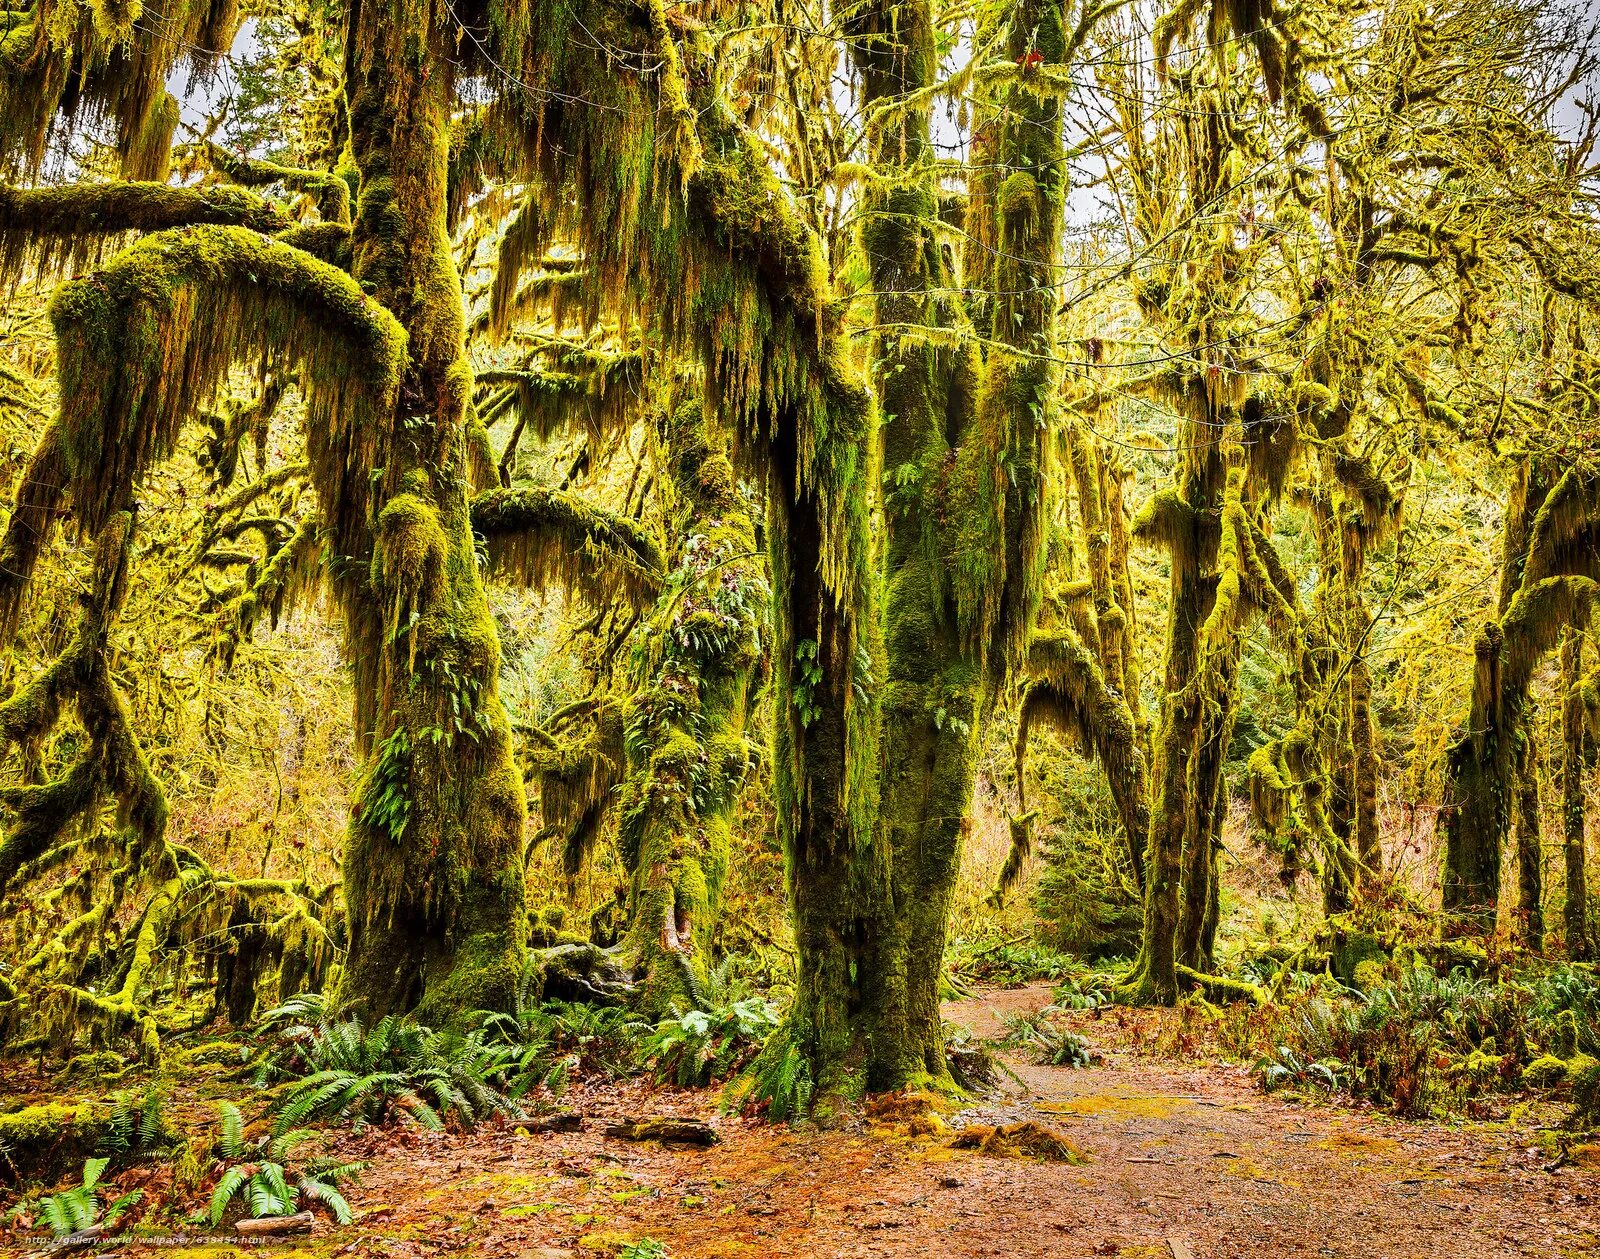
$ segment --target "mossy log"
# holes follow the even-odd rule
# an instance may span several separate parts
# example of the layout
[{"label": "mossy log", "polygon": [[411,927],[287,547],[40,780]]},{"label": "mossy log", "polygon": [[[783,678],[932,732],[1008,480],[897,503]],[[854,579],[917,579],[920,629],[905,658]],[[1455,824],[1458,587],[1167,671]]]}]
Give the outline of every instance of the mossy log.
[{"label": "mossy log", "polygon": [[22,1181],[50,1181],[60,1174],[78,1166],[95,1152],[110,1131],[111,1109],[109,1105],[86,1101],[76,1104],[51,1102],[38,1104],[0,1114],[0,1149],[6,1150],[6,1157],[0,1159],[0,1178],[14,1177]]}]

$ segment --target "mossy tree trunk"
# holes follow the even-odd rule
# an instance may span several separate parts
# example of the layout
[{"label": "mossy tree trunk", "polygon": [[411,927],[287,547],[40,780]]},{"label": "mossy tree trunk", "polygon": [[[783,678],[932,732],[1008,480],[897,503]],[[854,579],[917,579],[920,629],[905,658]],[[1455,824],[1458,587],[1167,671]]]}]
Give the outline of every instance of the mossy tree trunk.
[{"label": "mossy tree trunk", "polygon": [[1540,818],[1540,762],[1531,727],[1524,732],[1518,771],[1516,811],[1516,849],[1518,884],[1517,911],[1521,936],[1527,947],[1535,951],[1543,951],[1545,931],[1543,903],[1543,860]]},{"label": "mossy tree trunk", "polygon": [[[988,156],[987,186],[974,191],[968,216],[974,239],[1000,243],[999,251],[970,250],[966,282],[995,296],[975,320],[991,339],[987,362],[960,332],[966,316],[949,295],[957,288],[950,255],[940,242],[938,175],[930,139],[930,88],[938,69],[931,10],[922,0],[863,7],[850,31],[868,109],[890,107],[869,137],[873,162],[897,173],[886,189],[867,196],[861,239],[876,290],[876,372],[883,429],[885,528],[882,626],[887,675],[882,700],[880,799],[874,844],[882,855],[888,912],[877,921],[867,992],[872,1009],[865,1081],[870,1089],[891,1088],[922,1077],[946,1078],[939,993],[948,918],[972,798],[978,734],[1009,663],[1020,654],[1037,600],[1041,447],[1054,387],[1050,365],[1056,303],[1054,268],[1065,188],[1060,106],[1056,97],[1013,88],[981,123],[976,144]],[[1020,63],[1061,65],[1068,52],[1060,5],[1023,3],[1009,14],[1008,54]]]},{"label": "mossy tree trunk", "polygon": [[1592,742],[1587,728],[1582,671],[1583,636],[1569,629],[1563,636],[1561,651],[1562,717],[1562,758],[1561,767],[1565,901],[1563,918],[1567,955],[1572,960],[1588,960],[1592,952],[1588,923],[1586,853],[1586,805],[1585,778],[1592,760]]},{"label": "mossy tree trunk", "polygon": [[[1496,619],[1483,627],[1475,643],[1474,681],[1469,711],[1461,733],[1447,751],[1445,802],[1439,814],[1444,836],[1443,907],[1451,917],[1446,930],[1488,932],[1494,928],[1498,907],[1501,858],[1511,834],[1516,805],[1520,728],[1524,720],[1527,673],[1518,625],[1512,626],[1508,614],[1527,574],[1536,517],[1552,493],[1554,473],[1547,461],[1532,461],[1518,470],[1508,499],[1502,533],[1501,577]],[[1511,659],[1506,660],[1507,628],[1512,628]],[[1505,664],[1513,665],[1508,680]]]},{"label": "mossy tree trunk", "polygon": [[477,567],[468,503],[463,428],[472,375],[465,356],[462,295],[447,227],[450,114],[455,103],[449,37],[433,7],[410,0],[392,6],[357,0],[350,14],[346,65],[352,152],[361,179],[352,237],[355,276],[369,294],[392,312],[409,336],[409,356],[390,428],[365,439],[374,453],[373,556],[368,570],[344,576],[359,592],[345,598],[348,649],[354,665],[358,743],[364,760],[343,872],[351,939],[338,997],[340,1005],[368,1018],[415,1009],[426,1019],[445,1022],[478,1008],[506,1007],[514,997],[525,948],[522,859],[525,803],[508,724],[497,693],[498,639]]},{"label": "mossy tree trunk", "polygon": [[767,611],[767,591],[750,516],[723,448],[725,442],[695,398],[668,410],[658,436],[676,494],[675,525],[682,546],[656,616],[644,632],[644,678],[625,715],[628,773],[621,786],[619,844],[631,874],[631,924],[621,950],[641,982],[640,1008],[658,1017],[701,1003],[720,892],[730,855],[732,807],[752,760],[746,725],[758,655],[759,626]]},{"label": "mossy tree trunk", "polygon": [[[872,137],[871,159],[899,172],[893,186],[868,196],[860,241],[872,268],[878,324],[876,380],[883,423],[883,481],[886,491],[882,625],[887,677],[882,694],[880,800],[874,844],[883,855],[889,902],[877,929],[870,989],[875,1008],[866,1080],[869,1089],[891,1088],[916,1077],[945,1074],[937,996],[946,918],[973,779],[977,714],[983,702],[982,676],[963,640],[941,566],[947,552],[933,515],[943,498],[946,468],[971,430],[972,350],[939,348],[916,332],[922,324],[952,326],[957,317],[937,294],[955,287],[935,234],[939,198],[925,108],[901,107]],[[930,7],[921,0],[863,6],[852,34],[868,109],[930,85],[937,69]],[[956,392],[963,375],[969,388],[964,396]]]}]

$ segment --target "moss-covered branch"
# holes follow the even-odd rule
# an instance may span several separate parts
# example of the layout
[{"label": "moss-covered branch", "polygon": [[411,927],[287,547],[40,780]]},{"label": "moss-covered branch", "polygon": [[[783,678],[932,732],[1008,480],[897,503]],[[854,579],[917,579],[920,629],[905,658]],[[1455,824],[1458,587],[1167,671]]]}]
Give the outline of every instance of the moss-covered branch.
[{"label": "moss-covered branch", "polygon": [[582,590],[598,608],[619,593],[637,608],[649,605],[660,592],[665,566],[660,543],[648,529],[633,520],[598,507],[575,492],[543,487],[490,491],[472,501],[472,525],[496,567],[524,584],[540,587],[558,580],[570,590]]},{"label": "moss-covered branch", "polygon": [[0,185],[0,287],[11,284],[29,265],[42,272],[81,269],[87,263],[98,261],[106,246],[127,235],[208,224],[245,227],[270,234],[289,226],[281,210],[253,194],[230,188],[195,189],[159,183],[119,181],[101,184],[62,184],[28,188]]}]

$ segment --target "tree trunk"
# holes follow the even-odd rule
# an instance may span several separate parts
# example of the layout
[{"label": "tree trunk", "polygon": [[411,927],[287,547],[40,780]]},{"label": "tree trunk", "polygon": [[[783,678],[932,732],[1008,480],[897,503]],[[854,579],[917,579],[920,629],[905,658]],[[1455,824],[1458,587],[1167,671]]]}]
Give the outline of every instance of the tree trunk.
[{"label": "tree trunk", "polygon": [[745,729],[756,661],[764,579],[755,555],[755,529],[742,505],[734,472],[697,397],[674,408],[661,433],[678,499],[678,536],[690,540],[677,562],[684,583],[668,582],[666,602],[649,628],[647,674],[630,710],[629,773],[622,786],[618,842],[632,874],[632,922],[622,950],[641,979],[640,1008],[658,1018],[702,1002],[711,935],[731,845],[730,823],[736,797],[751,762]]},{"label": "tree trunk", "polygon": [[1540,824],[1539,758],[1533,743],[1533,731],[1529,722],[1524,724],[1522,754],[1518,772],[1517,825],[1516,849],[1518,868],[1518,912],[1526,945],[1535,952],[1543,950],[1545,933],[1543,909],[1543,860]]},{"label": "tree trunk", "polygon": [[1589,960],[1592,954],[1587,917],[1586,849],[1585,821],[1586,807],[1584,779],[1589,763],[1589,748],[1582,691],[1582,666],[1583,635],[1570,629],[1563,637],[1561,655],[1563,699],[1562,718],[1563,744],[1562,773],[1563,837],[1565,885],[1564,925],[1568,960]]},{"label": "tree trunk", "polygon": [[347,603],[347,649],[354,666],[358,744],[363,760],[344,869],[350,936],[338,1004],[372,1018],[416,1008],[421,1018],[444,1023],[475,1009],[508,1007],[514,997],[525,952],[523,857],[525,804],[507,720],[497,694],[499,643],[478,571],[468,508],[462,434],[472,375],[465,357],[462,296],[447,228],[446,191],[453,89],[449,41],[430,7],[406,0],[397,7],[357,0],[350,15],[347,72],[352,148],[361,183],[353,231],[354,273],[365,289],[394,314],[408,333],[409,361],[391,431],[362,436],[373,456],[375,548],[368,573],[353,572],[350,558],[334,557],[336,579],[368,584]]}]

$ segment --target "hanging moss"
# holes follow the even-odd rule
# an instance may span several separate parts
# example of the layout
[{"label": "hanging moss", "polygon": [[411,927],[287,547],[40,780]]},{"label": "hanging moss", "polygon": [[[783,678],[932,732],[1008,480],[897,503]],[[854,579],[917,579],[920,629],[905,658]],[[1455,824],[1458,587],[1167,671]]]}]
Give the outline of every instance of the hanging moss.
[{"label": "hanging moss", "polygon": [[632,416],[641,388],[641,360],[638,354],[619,354],[568,365],[572,370],[493,370],[477,373],[478,385],[512,388],[520,429],[544,440],[560,428],[578,422],[594,437],[619,432]]},{"label": "hanging moss", "polygon": [[279,209],[251,194],[228,188],[199,189],[171,186],[163,183],[115,182],[104,184],[70,184],[28,188],[0,186],[0,287],[10,286],[29,268],[42,274],[79,270],[100,261],[108,247],[118,245],[132,233],[146,233],[199,224],[241,226],[264,232],[280,231],[288,225]]},{"label": "hanging moss", "polygon": [[1101,763],[1116,801],[1130,867],[1141,888],[1145,874],[1150,802],[1147,768],[1127,703],[1108,689],[1097,664],[1076,635],[1068,632],[1035,637],[1025,667],[1032,680],[1026,687],[1018,710],[1016,745],[1019,785],[1024,782],[1023,763],[1032,726],[1042,720],[1078,740]]},{"label": "hanging moss", "polygon": [[68,489],[82,527],[91,532],[126,502],[146,469],[169,454],[192,407],[215,390],[234,361],[267,348],[281,349],[305,365],[308,394],[308,440],[317,487],[329,509],[334,542],[342,554],[361,554],[368,489],[363,471],[398,383],[405,336],[389,315],[365,297],[347,275],[257,233],[242,228],[206,227],[146,237],[93,276],[60,286],[50,310],[58,337],[63,404],[59,425]]},{"label": "hanging moss", "polygon": [[163,175],[175,101],[166,90],[166,80],[181,59],[193,73],[205,76],[231,45],[241,17],[236,0],[176,0],[163,6],[158,20],[139,22],[142,6],[68,0],[30,0],[20,21],[7,24],[0,50],[0,171],[38,169],[55,127],[60,135],[82,119],[110,119],[127,178],[148,179]]},{"label": "hanging moss", "polygon": [[540,588],[560,581],[570,590],[582,590],[598,608],[618,593],[638,609],[649,605],[659,595],[665,567],[659,541],[638,522],[600,509],[576,493],[545,487],[492,491],[473,499],[472,524],[497,569],[523,583]]}]

